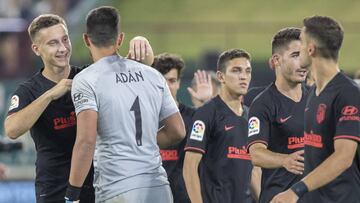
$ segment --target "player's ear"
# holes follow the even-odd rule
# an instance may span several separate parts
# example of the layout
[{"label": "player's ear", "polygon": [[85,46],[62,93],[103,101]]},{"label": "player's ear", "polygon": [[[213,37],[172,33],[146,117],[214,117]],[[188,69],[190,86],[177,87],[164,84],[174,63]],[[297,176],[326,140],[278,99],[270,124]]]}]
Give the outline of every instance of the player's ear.
[{"label": "player's ear", "polygon": [[270,69],[274,70],[275,68],[275,66],[273,56],[271,56],[268,61],[268,66],[269,64]]},{"label": "player's ear", "polygon": [[314,56],[315,55],[317,51],[317,47],[315,43],[314,42],[310,42],[308,46],[308,49],[307,49],[309,56]]},{"label": "player's ear", "polygon": [[118,35],[116,43],[116,46],[119,48],[122,44],[124,40],[125,36],[125,34],[126,33],[122,32],[119,34]]},{"label": "player's ear", "polygon": [[83,33],[83,38],[84,42],[87,47],[90,47],[90,41],[89,36],[85,33]]},{"label": "player's ear", "polygon": [[31,46],[32,49],[34,53],[38,56],[40,56],[39,47],[37,44],[33,43]]},{"label": "player's ear", "polygon": [[277,54],[273,54],[271,58],[271,65],[272,69],[274,69],[280,65],[280,56]]},{"label": "player's ear", "polygon": [[216,76],[220,83],[223,83],[224,81],[224,73],[223,72],[218,70],[216,73]]}]

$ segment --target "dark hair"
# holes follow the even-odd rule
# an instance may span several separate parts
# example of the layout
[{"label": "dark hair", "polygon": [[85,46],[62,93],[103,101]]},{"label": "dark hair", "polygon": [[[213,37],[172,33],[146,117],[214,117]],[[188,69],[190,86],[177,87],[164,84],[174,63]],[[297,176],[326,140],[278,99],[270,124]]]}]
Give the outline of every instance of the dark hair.
[{"label": "dark hair", "polygon": [[223,72],[227,71],[226,70],[226,63],[231,60],[237,58],[245,58],[249,60],[249,61],[251,60],[251,56],[250,55],[247,51],[239,49],[232,49],[225,51],[222,53],[220,55],[217,62],[217,70]]},{"label": "dark hair", "polygon": [[289,28],[284,28],[278,31],[274,36],[272,40],[272,54],[279,52],[282,49],[287,47],[292,41],[296,40],[300,40],[300,37],[301,29],[292,27],[287,27]]},{"label": "dark hair", "polygon": [[325,58],[332,59],[337,61],[339,51],[343,41],[344,33],[342,28],[340,24],[333,19],[329,17],[323,16],[315,16],[309,17],[304,19],[303,21],[305,28],[305,33],[312,37],[316,40],[317,44],[317,48],[321,56]]},{"label": "dark hair", "polygon": [[155,55],[154,61],[152,65],[152,67],[156,69],[163,75],[167,74],[169,71],[175,68],[177,70],[178,74],[178,80],[180,76],[184,67],[185,67],[185,64],[182,58],[179,56],[175,54],[167,53],[163,53],[156,56]]},{"label": "dark hair", "polygon": [[28,33],[30,38],[32,42],[34,42],[36,35],[41,29],[47,28],[58,24],[62,24],[66,27],[67,27],[65,22],[64,19],[57,15],[51,14],[44,14],[35,18],[31,23],[28,28]]},{"label": "dark hair", "polygon": [[98,47],[105,47],[114,44],[117,38],[117,36],[120,31],[120,17],[116,8],[108,6],[103,6],[94,9],[89,12],[86,18],[86,32],[90,39],[93,44]]}]

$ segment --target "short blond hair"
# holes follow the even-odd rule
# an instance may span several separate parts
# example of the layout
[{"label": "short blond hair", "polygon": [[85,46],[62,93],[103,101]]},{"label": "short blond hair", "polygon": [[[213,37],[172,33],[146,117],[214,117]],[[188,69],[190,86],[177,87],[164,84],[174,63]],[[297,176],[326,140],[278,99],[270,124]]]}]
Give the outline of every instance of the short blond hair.
[{"label": "short blond hair", "polygon": [[40,15],[34,19],[31,23],[28,28],[28,33],[30,38],[32,42],[34,42],[36,35],[41,29],[47,28],[58,24],[63,24],[66,28],[67,26],[63,18],[57,15],[53,14],[42,14],[44,15]]}]

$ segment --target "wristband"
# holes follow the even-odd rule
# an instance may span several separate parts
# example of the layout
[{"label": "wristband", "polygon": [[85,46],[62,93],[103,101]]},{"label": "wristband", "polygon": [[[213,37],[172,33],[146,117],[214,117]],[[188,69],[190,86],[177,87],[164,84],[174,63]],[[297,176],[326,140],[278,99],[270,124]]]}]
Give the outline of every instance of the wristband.
[{"label": "wristband", "polygon": [[308,192],[308,188],[307,187],[303,181],[300,181],[296,183],[292,186],[291,187],[290,189],[300,198],[306,193]]},{"label": "wristband", "polygon": [[69,182],[67,189],[66,188],[65,198],[66,202],[75,202],[79,200],[80,198],[81,187],[72,186]]}]

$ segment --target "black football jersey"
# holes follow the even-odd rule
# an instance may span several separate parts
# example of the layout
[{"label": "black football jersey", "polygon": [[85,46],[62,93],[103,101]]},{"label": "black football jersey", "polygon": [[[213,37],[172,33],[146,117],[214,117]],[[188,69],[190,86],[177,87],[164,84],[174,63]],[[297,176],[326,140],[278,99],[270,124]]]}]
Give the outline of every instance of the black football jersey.
[{"label": "black football jersey", "polygon": [[[75,142],[76,134],[76,116],[70,91],[58,99],[51,102],[44,111],[30,130],[31,137],[34,141],[37,155],[36,162],[36,176],[35,185],[37,202],[64,202],[65,192],[68,182],[71,165],[72,150]],[[11,104],[9,110],[8,115],[19,111],[27,106],[57,84],[43,76],[41,70],[31,78],[19,86],[11,98]],[[83,187],[84,194],[89,192],[83,201],[94,201],[94,190],[92,185],[93,175],[93,169],[92,167]],[[71,71],[68,78],[71,79],[83,69],[76,67],[71,67]]]},{"label": "black football jersey", "polygon": [[[253,102],[249,111],[249,116],[248,149],[253,144],[258,143],[262,143],[266,145],[268,150],[278,153],[289,154],[304,148],[303,132],[304,128],[304,111],[307,99],[308,92],[304,86],[302,89],[302,97],[300,101],[296,102],[279,92],[275,84],[271,83]],[[290,188],[295,183],[301,179],[301,176],[288,172],[285,168],[281,167],[282,168],[270,169],[262,168],[262,176],[261,187],[260,202],[266,203],[270,202],[275,195]]]},{"label": "black football jersey", "polygon": [[[305,130],[304,134],[305,152],[305,175],[309,174],[334,152],[334,141],[338,139],[349,139],[359,143],[360,141],[360,94],[359,87],[349,78],[342,73],[338,73],[326,86],[319,95],[315,95],[316,87],[311,88],[305,111]],[[341,174],[337,178],[326,185],[318,189],[308,193],[304,197],[304,202],[329,203],[360,203],[360,181],[359,146],[352,165],[352,166]]]},{"label": "black football jersey", "polygon": [[218,95],[198,109],[197,109],[193,117],[193,125],[184,151],[192,151],[202,153],[203,156],[199,166],[199,172],[203,201],[207,203],[221,202],[222,203],[245,202],[252,201],[248,193],[249,189],[249,184],[252,167],[250,157],[246,150],[247,130],[247,120],[248,108],[244,106],[244,111],[242,116],[236,115],[224,102]]}]

